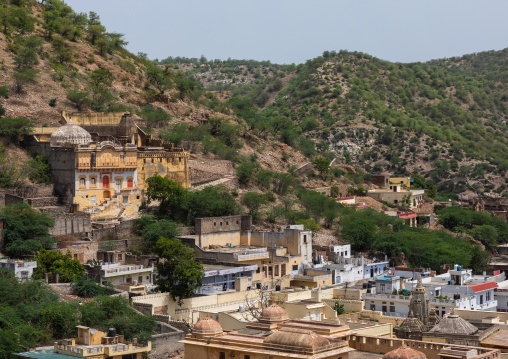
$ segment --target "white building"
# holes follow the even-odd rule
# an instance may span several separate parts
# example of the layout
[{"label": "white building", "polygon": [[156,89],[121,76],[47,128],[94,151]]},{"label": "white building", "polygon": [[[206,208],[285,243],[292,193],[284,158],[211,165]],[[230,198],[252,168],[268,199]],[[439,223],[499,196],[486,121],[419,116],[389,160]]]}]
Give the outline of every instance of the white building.
[{"label": "white building", "polygon": [[[360,280],[374,278],[385,275],[387,270],[388,262],[387,260],[379,261],[375,259],[371,260],[364,257],[363,256],[359,258],[343,257],[337,256],[335,263],[331,262],[322,264],[315,265],[315,268],[321,268],[325,269],[332,274],[332,283],[335,284],[350,282],[355,282]],[[350,254],[350,249],[346,252]]]},{"label": "white building", "polygon": [[15,274],[15,277],[21,280],[25,281],[31,278],[34,270],[37,266],[37,261],[29,261],[9,259],[0,259],[0,267],[5,268],[11,271]]},{"label": "white building", "polygon": [[[474,276],[471,270],[465,270],[456,264],[455,268],[444,274],[433,277],[429,277],[422,280],[424,286],[430,301],[431,307],[435,308],[438,315],[442,316],[450,312],[451,308],[488,311],[496,311],[498,303],[496,299],[494,290],[499,287],[496,281],[503,281],[505,277],[504,273],[494,276]],[[365,309],[385,312],[389,315],[396,316],[407,316],[409,312],[410,295],[412,288],[417,286],[416,281],[409,281],[405,283],[405,291],[399,290],[397,294],[390,293],[385,290],[383,294],[380,287],[381,281],[377,280],[375,293],[365,293],[362,297],[365,302]]]},{"label": "white building", "polygon": [[126,285],[139,286],[144,285],[148,289],[154,286],[154,266],[134,265],[122,265],[119,263],[106,263],[95,267],[98,272],[99,278],[99,282],[103,284],[107,282],[111,283],[113,286],[122,285]]},{"label": "white building", "polygon": [[351,258],[351,245],[349,244],[345,244],[347,245],[339,245],[331,246],[332,251],[338,256],[344,258]]}]

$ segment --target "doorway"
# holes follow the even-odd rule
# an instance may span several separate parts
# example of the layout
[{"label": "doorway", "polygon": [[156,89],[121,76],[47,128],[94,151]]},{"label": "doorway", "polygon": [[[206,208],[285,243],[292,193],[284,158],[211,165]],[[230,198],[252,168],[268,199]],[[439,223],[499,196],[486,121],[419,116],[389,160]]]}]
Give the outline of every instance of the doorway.
[{"label": "doorway", "polygon": [[104,176],[103,179],[103,188],[110,188],[110,180],[109,176]]}]

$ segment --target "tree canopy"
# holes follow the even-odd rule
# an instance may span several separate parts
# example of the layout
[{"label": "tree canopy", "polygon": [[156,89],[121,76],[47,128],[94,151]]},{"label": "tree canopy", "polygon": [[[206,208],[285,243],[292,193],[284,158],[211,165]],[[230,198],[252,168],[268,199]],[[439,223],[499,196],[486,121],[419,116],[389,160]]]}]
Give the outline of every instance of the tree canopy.
[{"label": "tree canopy", "polygon": [[15,204],[4,207],[0,212],[0,218],[4,219],[4,225],[3,236],[5,249],[5,253],[11,257],[16,258],[31,256],[42,249],[50,249],[55,241],[49,235],[49,228],[54,225],[54,220],[45,213],[40,213],[27,204],[20,202]]},{"label": "tree canopy", "polygon": [[158,263],[157,268],[158,276],[157,281],[158,289],[163,292],[169,292],[173,300],[177,301],[181,304],[182,300],[191,296],[195,293],[196,289],[200,287],[204,275],[203,266],[200,262],[195,261],[193,250],[185,246],[181,241],[171,238],[160,238],[157,243],[156,248],[156,253],[162,260]]}]

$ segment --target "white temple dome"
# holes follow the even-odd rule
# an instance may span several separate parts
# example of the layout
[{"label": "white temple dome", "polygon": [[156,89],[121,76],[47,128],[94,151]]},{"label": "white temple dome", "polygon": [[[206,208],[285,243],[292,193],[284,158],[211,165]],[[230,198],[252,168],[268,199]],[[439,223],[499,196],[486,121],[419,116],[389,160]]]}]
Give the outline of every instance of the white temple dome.
[{"label": "white temple dome", "polygon": [[85,130],[81,127],[75,124],[71,120],[63,126],[59,128],[51,134],[50,142],[52,146],[75,145],[86,145],[92,142],[91,135]]}]

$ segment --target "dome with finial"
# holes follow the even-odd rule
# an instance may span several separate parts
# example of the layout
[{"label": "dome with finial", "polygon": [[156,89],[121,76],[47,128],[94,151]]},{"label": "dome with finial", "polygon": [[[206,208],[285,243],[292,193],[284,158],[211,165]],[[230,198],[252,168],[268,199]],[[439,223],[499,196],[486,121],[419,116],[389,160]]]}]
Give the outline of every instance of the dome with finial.
[{"label": "dome with finial", "polygon": [[51,134],[50,142],[52,146],[77,145],[86,145],[92,142],[91,135],[85,130],[81,127],[75,124],[71,120]]},{"label": "dome with finial", "polygon": [[194,326],[192,331],[192,335],[204,337],[209,337],[223,334],[223,329],[221,325],[216,321],[209,317],[205,317],[197,322]]},{"label": "dome with finial", "polygon": [[414,349],[410,348],[409,348],[404,342],[401,347],[398,348],[383,355],[382,359],[426,359],[426,355],[423,353]]},{"label": "dome with finial", "polygon": [[456,314],[453,308],[452,311],[447,317],[443,319],[435,326],[428,332],[433,333],[450,334],[469,335],[476,334],[479,329],[467,321],[460,317]]},{"label": "dome with finial", "polygon": [[306,352],[315,353],[320,351],[330,346],[330,341],[324,337],[310,330],[299,329],[295,328],[282,328],[267,336],[263,341],[264,346],[269,347],[275,346],[279,349],[288,348],[301,349]]},{"label": "dome with finial", "polygon": [[272,305],[263,309],[258,320],[259,322],[264,323],[280,323],[288,321],[289,319],[288,315],[285,309],[275,304],[272,304]]}]

